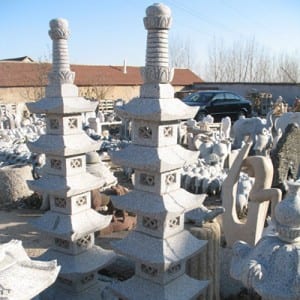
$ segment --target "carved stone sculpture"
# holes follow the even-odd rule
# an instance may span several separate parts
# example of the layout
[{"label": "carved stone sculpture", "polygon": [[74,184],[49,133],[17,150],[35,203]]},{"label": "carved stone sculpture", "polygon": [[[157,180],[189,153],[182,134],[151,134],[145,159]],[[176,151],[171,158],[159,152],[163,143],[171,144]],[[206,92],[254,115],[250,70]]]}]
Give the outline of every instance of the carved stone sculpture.
[{"label": "carved stone sculpture", "polygon": [[252,288],[265,300],[296,300],[300,299],[300,269],[299,267],[300,255],[300,182],[288,182],[289,191],[285,198],[276,206],[275,213],[275,223],[276,235],[266,235],[253,247],[246,243],[241,241],[236,242],[233,247],[233,256],[230,271],[232,277],[243,282],[247,288]]},{"label": "carved stone sculpture", "polygon": [[[244,147],[241,149],[229,171],[227,177],[224,181],[222,187],[222,203],[225,209],[225,212],[223,216],[223,222],[224,232],[227,244],[230,248],[236,240],[243,240],[254,246],[260,238],[263,230],[269,204],[270,200],[272,203],[272,216],[274,216],[274,207],[281,199],[281,192],[279,189],[271,188],[271,186],[273,175],[273,168],[271,160],[268,157],[258,156],[247,157],[252,144],[251,140],[249,138]],[[243,171],[247,171],[248,175],[255,178],[255,180],[249,195],[248,212],[246,224],[238,219],[236,209],[236,195],[238,178],[243,166]]]},{"label": "carved stone sculpture", "polygon": [[234,149],[238,149],[242,147],[242,145],[243,141],[248,137],[246,136],[251,136],[252,139],[255,144],[256,135],[261,134],[262,134],[264,129],[270,131],[273,125],[271,115],[272,117],[272,112],[271,112],[267,115],[266,119],[258,117],[246,118],[240,118],[239,120],[235,121],[231,129],[231,135],[233,139],[233,143],[232,148]]},{"label": "carved stone sculpture", "polygon": [[169,83],[173,75],[168,65],[168,32],[171,22],[171,10],[163,4],[154,4],[147,8],[144,23],[148,31],[147,44],[146,64],[143,74],[145,82],[141,88],[140,98],[133,99],[117,111],[121,116],[132,120],[132,143],[123,149],[112,153],[112,161],[117,164],[133,168],[135,172],[134,189],[124,196],[112,197],[112,201],[115,207],[137,214],[137,226],[127,237],[120,241],[113,243],[113,250],[134,260],[135,264],[135,275],[128,280],[111,285],[114,294],[123,299],[140,300],[170,299],[174,300],[193,299],[204,292],[208,282],[195,280],[185,274],[186,262],[188,258],[194,255],[203,248],[206,242],[193,237],[188,231],[184,230],[184,213],[201,205],[204,200],[203,196],[193,195],[180,188],[180,170],[185,162],[197,159],[197,154],[187,150],[177,144],[178,138],[178,120],[191,119],[196,113],[195,109],[184,104],[181,100],[174,98],[174,89]]},{"label": "carved stone sculpture", "polygon": [[49,84],[46,88],[46,97],[36,102],[27,104],[32,113],[42,113],[46,114],[47,133],[34,142],[27,144],[33,153],[45,153],[46,161],[41,178],[28,182],[29,187],[40,194],[47,195],[50,201],[50,210],[37,219],[32,220],[32,224],[40,230],[48,234],[53,243],[51,248],[41,255],[41,260],[47,260],[56,258],[61,266],[61,271],[55,284],[41,295],[42,299],[73,299],[87,300],[99,299],[99,288],[101,291],[101,284],[97,278],[98,270],[110,263],[115,257],[114,251],[102,249],[94,244],[94,232],[108,226],[112,217],[101,215],[91,208],[91,190],[100,188],[104,183],[102,179],[87,172],[86,163],[86,153],[99,149],[99,144],[88,137],[82,129],[82,113],[95,110],[96,104],[78,96],[78,89],[73,83],[75,74],[70,70],[67,40],[69,35],[68,22],[63,19],[55,19],[50,21],[50,29],[49,34],[53,41],[53,59],[52,70],[49,76]]}]

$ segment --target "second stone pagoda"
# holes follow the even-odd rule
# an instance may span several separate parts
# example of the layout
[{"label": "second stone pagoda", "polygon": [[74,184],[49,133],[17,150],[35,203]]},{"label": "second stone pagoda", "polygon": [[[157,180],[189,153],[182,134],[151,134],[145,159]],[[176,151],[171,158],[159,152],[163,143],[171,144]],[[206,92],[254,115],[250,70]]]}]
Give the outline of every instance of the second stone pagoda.
[{"label": "second stone pagoda", "polygon": [[122,299],[138,300],[143,299],[168,299],[173,300],[192,299],[203,292],[209,282],[192,279],[185,274],[185,266],[187,259],[196,254],[205,246],[206,242],[195,238],[188,231],[184,230],[184,213],[200,206],[204,200],[203,196],[191,194],[180,188],[180,175],[182,166],[187,162],[196,160],[199,153],[186,150],[177,144],[178,136],[178,125],[180,120],[193,118],[196,113],[195,108],[188,107],[182,101],[174,98],[174,90],[170,83],[173,75],[169,68],[168,51],[168,33],[171,23],[171,13],[169,8],[162,4],[155,4],[147,8],[144,23],[145,27],[148,31],[147,40],[146,66],[143,70],[144,83],[141,88],[140,97],[132,100],[117,111],[120,116],[132,120],[132,143],[124,149],[114,152],[112,158],[114,163],[134,169],[135,173],[135,182],[133,191],[123,196],[113,198],[113,204],[117,207],[137,214],[137,227],[123,240],[113,243],[113,247],[115,251],[126,256],[135,261],[135,275],[128,280],[114,284],[111,288],[115,294]]},{"label": "second stone pagoda", "polygon": [[49,75],[49,83],[46,89],[46,97],[35,103],[28,104],[29,110],[33,113],[46,114],[46,134],[40,136],[38,140],[27,145],[33,153],[44,153],[46,157],[45,171],[40,179],[28,182],[30,188],[50,198],[50,210],[41,217],[32,221],[33,226],[48,234],[54,245],[39,258],[43,260],[57,259],[61,266],[61,270],[55,285],[42,294],[40,299],[82,299],[99,299],[100,288],[97,276],[97,271],[110,263],[115,256],[113,251],[105,250],[94,244],[94,232],[108,226],[111,220],[111,216],[103,216],[91,208],[91,190],[101,187],[104,183],[100,178],[92,175],[86,171],[86,153],[99,150],[99,144],[89,138],[82,128],[82,113],[95,110],[97,103],[93,103],[78,96],[78,88],[73,84],[75,74],[70,69],[67,40],[69,35],[68,24],[65,19],[55,19],[50,22],[49,34],[53,42],[53,59],[52,70]]}]

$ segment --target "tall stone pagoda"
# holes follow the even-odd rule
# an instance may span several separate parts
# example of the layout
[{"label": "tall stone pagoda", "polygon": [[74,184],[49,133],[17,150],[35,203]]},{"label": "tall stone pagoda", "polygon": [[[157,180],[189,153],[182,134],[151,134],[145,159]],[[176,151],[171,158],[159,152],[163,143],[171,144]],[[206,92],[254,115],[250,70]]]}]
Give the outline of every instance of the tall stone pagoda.
[{"label": "tall stone pagoda", "polygon": [[140,97],[132,100],[118,110],[119,116],[132,120],[132,143],[122,150],[113,153],[112,160],[117,164],[130,167],[135,170],[135,180],[134,189],[126,195],[112,198],[113,204],[117,207],[137,214],[137,227],[125,238],[112,244],[115,251],[135,261],[135,275],[127,281],[115,283],[111,287],[114,294],[120,298],[133,300],[142,299],[170,299],[174,300],[191,299],[203,292],[209,282],[192,279],[185,274],[185,267],[187,259],[197,253],[205,246],[206,242],[193,237],[189,232],[184,230],[184,213],[201,205],[205,197],[191,194],[180,188],[180,175],[182,166],[191,160],[195,160],[199,153],[189,151],[177,144],[179,120],[191,118],[197,113],[194,108],[186,106],[182,101],[174,98],[174,91],[170,83],[173,73],[169,68],[168,57],[168,33],[171,23],[171,13],[169,8],[162,4],[155,4],[147,8],[144,23],[145,27],[148,31],[147,42],[146,65],[143,71],[144,83],[141,88]]},{"label": "tall stone pagoda", "polygon": [[65,19],[55,19],[50,21],[50,29],[49,34],[53,42],[53,61],[52,70],[49,75],[49,83],[46,89],[46,97],[35,103],[27,104],[31,113],[46,114],[46,134],[40,136],[38,140],[27,145],[33,153],[45,153],[46,157],[45,173],[40,179],[28,182],[30,189],[44,195],[48,195],[50,202],[50,210],[41,217],[32,221],[33,226],[48,234],[54,245],[38,259],[47,260],[56,259],[61,266],[61,271],[53,288],[47,289],[41,299],[99,299],[99,282],[97,278],[97,271],[111,262],[115,255],[112,251],[102,249],[94,244],[94,232],[108,226],[111,220],[111,216],[103,216],[91,208],[91,190],[99,188],[103,185],[102,180],[86,171],[86,153],[99,149],[99,144],[88,137],[82,128],[82,113],[95,110],[96,104],[86,100],[78,96],[78,88],[73,84],[75,75],[70,69],[67,40],[69,36],[68,23]]}]

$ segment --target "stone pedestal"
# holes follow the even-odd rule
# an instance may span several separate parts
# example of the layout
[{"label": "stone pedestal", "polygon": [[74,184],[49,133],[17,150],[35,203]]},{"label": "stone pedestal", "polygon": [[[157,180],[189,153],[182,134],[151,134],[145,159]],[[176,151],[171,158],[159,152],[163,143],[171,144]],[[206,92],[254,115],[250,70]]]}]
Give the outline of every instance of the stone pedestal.
[{"label": "stone pedestal", "polygon": [[214,221],[215,222],[211,222],[203,224],[201,228],[193,225],[188,224],[184,227],[187,230],[200,240],[207,240],[208,242],[205,247],[203,251],[191,258],[187,262],[187,274],[192,277],[199,280],[209,280],[209,285],[206,291],[196,299],[199,300],[220,300],[220,250],[221,230],[220,226],[218,222]]}]

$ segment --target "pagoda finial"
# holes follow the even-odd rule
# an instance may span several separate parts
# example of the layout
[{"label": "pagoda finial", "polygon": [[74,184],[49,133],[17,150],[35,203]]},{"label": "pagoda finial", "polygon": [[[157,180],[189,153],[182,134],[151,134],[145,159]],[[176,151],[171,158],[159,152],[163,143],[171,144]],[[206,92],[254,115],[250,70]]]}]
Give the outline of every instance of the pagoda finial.
[{"label": "pagoda finial", "polygon": [[144,19],[144,25],[147,31],[148,29],[147,40],[146,65],[143,71],[143,75],[145,83],[154,83],[158,84],[163,83],[168,83],[172,80],[173,72],[169,68],[168,33],[169,28],[170,29],[172,20],[170,8],[160,3],[156,3],[146,8],[146,16]]},{"label": "pagoda finial", "polygon": [[49,35],[53,41],[53,52],[52,71],[49,76],[50,85],[64,84],[65,83],[73,84],[75,76],[75,72],[71,72],[70,68],[68,48],[67,40],[68,40],[70,34],[68,26],[68,21],[64,19],[58,18],[59,19],[54,19],[50,21],[50,26]]}]

